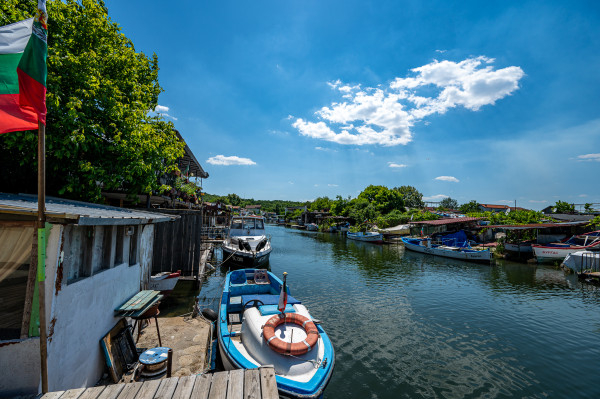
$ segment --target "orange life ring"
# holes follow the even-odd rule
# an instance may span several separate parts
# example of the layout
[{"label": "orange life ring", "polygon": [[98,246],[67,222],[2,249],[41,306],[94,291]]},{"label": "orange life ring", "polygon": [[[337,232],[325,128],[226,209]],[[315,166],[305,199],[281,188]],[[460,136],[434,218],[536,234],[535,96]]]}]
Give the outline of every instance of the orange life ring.
[{"label": "orange life ring", "polygon": [[[317,328],[313,322],[306,317],[296,313],[285,313],[284,315],[280,314],[276,315],[269,319],[263,327],[263,336],[270,348],[279,353],[286,355],[291,355],[298,356],[306,353],[314,347],[318,340],[319,336]],[[275,336],[275,331],[276,327],[284,323],[293,323],[304,328],[307,335],[306,339],[300,342],[293,343],[289,342],[285,342]]]}]

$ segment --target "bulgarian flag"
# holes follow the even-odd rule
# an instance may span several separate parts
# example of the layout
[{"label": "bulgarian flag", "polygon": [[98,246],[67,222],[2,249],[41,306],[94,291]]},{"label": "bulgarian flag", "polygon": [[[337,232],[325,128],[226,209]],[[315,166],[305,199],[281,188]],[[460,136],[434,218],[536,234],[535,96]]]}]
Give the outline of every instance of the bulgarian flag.
[{"label": "bulgarian flag", "polygon": [[283,274],[284,280],[283,278],[283,283],[281,287],[280,295],[278,303],[278,310],[283,314],[287,304],[287,293],[286,280],[287,274],[285,271]]},{"label": "bulgarian flag", "polygon": [[46,64],[47,52],[47,16],[45,0],[38,0],[38,9],[35,17],[8,25],[0,27],[0,133],[37,129],[38,121],[45,125],[46,121],[46,88],[47,68]]}]

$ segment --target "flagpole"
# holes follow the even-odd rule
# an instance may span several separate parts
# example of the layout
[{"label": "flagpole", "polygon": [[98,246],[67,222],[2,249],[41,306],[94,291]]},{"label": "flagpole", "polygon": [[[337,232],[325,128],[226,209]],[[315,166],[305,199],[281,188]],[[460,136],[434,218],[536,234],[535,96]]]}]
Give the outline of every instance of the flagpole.
[{"label": "flagpole", "polygon": [[45,225],[46,220],[45,211],[45,125],[38,121],[38,218],[37,222],[38,230],[38,254],[37,277],[38,283],[39,305],[40,337],[40,358],[41,366],[42,394],[48,393],[47,347],[46,311],[45,300],[45,262],[46,248]]}]

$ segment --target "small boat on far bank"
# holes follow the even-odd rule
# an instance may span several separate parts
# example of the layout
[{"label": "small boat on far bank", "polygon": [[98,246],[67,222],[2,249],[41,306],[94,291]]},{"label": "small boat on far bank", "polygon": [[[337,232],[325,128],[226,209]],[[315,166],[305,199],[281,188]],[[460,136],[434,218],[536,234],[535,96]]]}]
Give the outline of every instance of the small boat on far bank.
[{"label": "small boat on far bank", "polygon": [[561,265],[563,268],[567,268],[578,274],[588,271],[596,271],[596,272],[600,270],[600,250],[594,250],[592,251],[586,250],[580,251],[573,252],[567,255],[563,261]]},{"label": "small boat on far bank", "polygon": [[357,232],[355,233],[351,232],[347,232],[347,238],[354,240],[375,243],[379,244],[383,243],[383,236],[381,233],[373,232]]},{"label": "small boat on far bank", "polygon": [[305,225],[307,231],[318,231],[318,227],[317,224],[313,223],[309,223]]},{"label": "small boat on far bank", "polygon": [[600,248],[600,230],[579,235],[575,235],[563,242],[551,243],[542,245],[538,244],[532,244],[534,254],[538,263],[549,262],[561,262],[570,254],[579,251],[584,251],[597,248]]},{"label": "small boat on far bank", "polygon": [[432,243],[432,239],[428,237],[420,238],[402,237],[401,239],[404,244],[406,249],[418,252],[439,256],[476,262],[490,263],[492,256],[490,249],[480,250],[472,249],[467,241],[460,246],[456,243],[453,245],[447,245]]},{"label": "small boat on far bank", "polygon": [[150,277],[148,288],[150,290],[159,291],[163,294],[167,294],[172,291],[180,278],[181,272],[177,271],[178,272],[165,272],[159,273]]}]

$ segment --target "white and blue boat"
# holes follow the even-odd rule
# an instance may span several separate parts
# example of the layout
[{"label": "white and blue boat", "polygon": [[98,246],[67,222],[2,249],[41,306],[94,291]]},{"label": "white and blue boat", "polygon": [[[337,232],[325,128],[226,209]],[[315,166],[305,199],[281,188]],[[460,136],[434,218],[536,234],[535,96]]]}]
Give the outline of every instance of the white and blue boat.
[{"label": "white and blue boat", "polygon": [[[301,398],[316,398],[321,396],[332,375],[335,361],[333,345],[318,320],[314,319],[302,303],[290,295],[288,287],[272,273],[262,269],[242,269],[229,272],[226,277],[219,310],[219,317],[217,322],[218,340],[221,358],[226,369],[249,369],[269,365],[274,366],[279,394],[286,397]],[[280,302],[284,296],[287,300],[284,305]]]},{"label": "white and blue boat", "polygon": [[418,252],[439,256],[477,262],[488,263],[492,260],[492,255],[489,249],[477,250],[470,247],[468,240],[460,242],[455,239],[446,241],[442,240],[441,243],[433,243],[430,237],[420,238],[402,237],[401,239],[406,249]]},{"label": "white and blue boat", "polygon": [[354,240],[374,243],[381,244],[383,243],[383,236],[381,233],[373,232],[351,232],[347,231],[347,238]]}]

